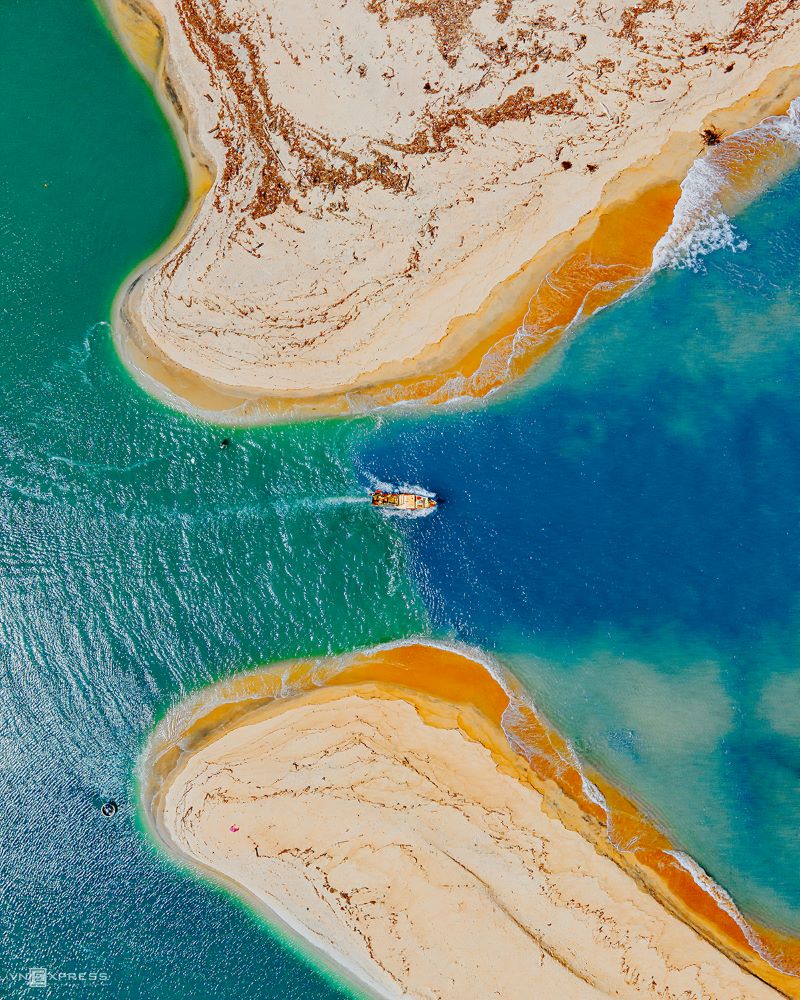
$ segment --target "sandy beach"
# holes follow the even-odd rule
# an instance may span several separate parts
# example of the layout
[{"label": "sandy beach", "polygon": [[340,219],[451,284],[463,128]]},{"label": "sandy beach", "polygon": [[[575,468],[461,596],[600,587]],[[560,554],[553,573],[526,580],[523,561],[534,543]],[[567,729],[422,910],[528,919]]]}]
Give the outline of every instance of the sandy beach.
[{"label": "sandy beach", "polygon": [[[434,403],[486,394],[519,375],[559,341],[574,319],[607,304],[644,278],[681,201],[681,182],[710,138],[712,155],[735,163],[744,144],[718,139],[785,111],[799,92],[800,10],[771,0],[689,7],[659,0],[632,6],[468,0],[430,4],[411,0],[309,0],[282,6],[247,0],[113,0],[111,14],[133,57],[153,81],[183,143],[193,196],[171,244],[134,274],[117,298],[114,336],[123,361],[148,390],[198,415],[242,423],[353,412],[406,400]],[[156,839],[178,860],[226,884],[377,995],[524,997],[536,981],[544,996],[797,996],[797,943],[747,923],[728,896],[612,786],[582,771],[567,745],[529,710],[516,705],[518,733],[509,743],[509,694],[477,663],[455,653],[420,646],[360,657],[319,684],[303,668],[273,691],[274,673],[243,680],[198,717],[182,706],[159,727],[143,766],[143,806]],[[739,168],[742,189],[764,172],[758,155]]]},{"label": "sandy beach", "polygon": [[619,830],[638,822],[642,853],[619,855],[605,834],[606,818],[585,791],[609,795],[576,774],[562,741],[531,715],[524,721],[529,758],[513,750],[500,723],[507,716],[508,696],[482,665],[459,653],[413,644],[356,656],[346,664],[291,665],[230,681],[176,709],[157,730],[144,759],[141,786],[144,809],[154,836],[178,861],[222,882],[378,995],[431,997],[632,996],[750,998],[798,994],[797,980],[779,972],[759,957],[713,892],[702,892],[682,866],[653,861],[656,841],[629,803],[610,801]]},{"label": "sandy beach", "polygon": [[[462,393],[481,394],[522,370],[552,344],[588,293],[570,284],[555,324],[549,310],[527,308],[547,277],[593,234],[604,211],[622,205],[629,213],[623,252],[606,261],[625,270],[617,294],[649,266],[653,245],[668,227],[683,175],[703,147],[699,131],[710,123],[726,133],[784,109],[800,88],[796,76],[800,11],[784,2],[719,5],[556,3],[540,8],[519,0],[435,4],[350,0],[333,9],[321,0],[271,7],[248,0],[119,0],[111,11],[135,58],[152,73],[185,141],[196,194],[175,244],[135,276],[118,300],[117,343],[129,367],[153,390],[181,405],[243,421],[358,409],[408,398],[438,401]],[[497,377],[498,357],[480,367],[493,345],[515,333],[527,316],[525,348]],[[660,190],[660,210],[654,210],[652,188]]]}]

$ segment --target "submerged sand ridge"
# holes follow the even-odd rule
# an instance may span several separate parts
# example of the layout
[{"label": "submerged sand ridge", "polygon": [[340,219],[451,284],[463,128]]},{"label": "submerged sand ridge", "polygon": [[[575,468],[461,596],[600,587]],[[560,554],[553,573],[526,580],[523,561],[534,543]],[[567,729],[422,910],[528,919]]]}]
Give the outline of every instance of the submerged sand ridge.
[{"label": "submerged sand ridge", "polygon": [[[696,133],[706,117],[756,89],[771,68],[796,62],[800,11],[785,2],[681,6],[666,0],[630,6],[461,0],[427,4],[416,0],[310,0],[284,5],[238,0],[130,0],[128,5],[159,20],[167,43],[162,62],[164,88],[197,156],[212,168],[215,182],[177,246],[143,273],[120,303],[132,362],[189,396],[193,375],[206,380],[210,408],[229,409],[244,399],[315,398],[392,383],[410,372],[433,373],[486,340],[511,302],[490,301],[492,292],[529,262],[545,244],[595,208],[608,181],[626,167],[654,155],[674,132]],[[696,139],[683,144],[680,174],[700,149]],[[541,277],[532,274],[528,299]]]},{"label": "submerged sand ridge", "polygon": [[[778,995],[774,989],[737,966],[729,955],[795,997],[797,980],[763,963],[710,897],[701,893],[690,911],[667,893],[668,909],[652,895],[653,883],[620,860],[608,843],[593,842],[591,804],[565,796],[548,776],[547,752],[560,741],[529,719],[527,737],[536,771],[510,745],[498,722],[509,699],[480,665],[456,653],[425,646],[407,646],[357,657],[349,667],[323,665],[311,682],[298,664],[287,673],[244,676],[200,708],[179,709],[161,725],[150,748],[142,789],[148,819],[158,839],[177,857],[216,877],[279,920],[378,995],[432,997],[651,997],[758,998]],[[721,951],[672,912],[691,918]],[[641,824],[637,832],[647,852],[648,835]]]}]

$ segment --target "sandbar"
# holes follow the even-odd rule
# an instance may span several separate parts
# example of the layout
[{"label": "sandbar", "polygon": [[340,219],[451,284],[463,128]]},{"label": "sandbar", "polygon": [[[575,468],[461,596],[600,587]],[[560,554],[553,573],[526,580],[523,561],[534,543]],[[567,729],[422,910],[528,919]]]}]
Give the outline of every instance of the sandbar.
[{"label": "sandbar", "polygon": [[[529,315],[525,348],[510,366],[487,352],[522,326],[536,292],[594,230],[607,208],[629,207],[622,258],[602,261],[627,271],[618,293],[649,266],[652,248],[669,223],[682,177],[703,147],[699,131],[711,123],[726,133],[784,109],[800,89],[796,71],[800,9],[781,0],[687,5],[658,0],[633,5],[556,1],[543,7],[524,0],[344,0],[267,4],[257,0],[113,0],[112,13],[132,54],[155,81],[182,138],[195,192],[185,218],[168,247],[131,277],[118,298],[114,328],[120,354],[136,377],[173,404],[234,423],[352,411],[407,399],[439,402],[460,394],[483,394],[519,372],[550,347],[586,296],[586,289],[539,329]],[[658,204],[637,205],[637,195],[654,187]]]},{"label": "sandbar", "polygon": [[[482,664],[463,653],[422,644],[407,644],[320,664],[294,664],[236,678],[177,707],[159,726],[143,759],[141,789],[144,812],[155,839],[173,858],[237,892],[375,995],[426,997],[654,997],[757,998],[799,994],[800,982],[766,962],[749,942],[764,942],[711,891],[704,891],[668,853],[669,846],[617,792],[588,780],[559,737],[530,712],[513,727],[528,749],[512,746],[507,736],[509,694]],[[617,852],[606,834],[610,822],[637,828],[642,854]],[[604,795],[612,817],[597,808]]]}]

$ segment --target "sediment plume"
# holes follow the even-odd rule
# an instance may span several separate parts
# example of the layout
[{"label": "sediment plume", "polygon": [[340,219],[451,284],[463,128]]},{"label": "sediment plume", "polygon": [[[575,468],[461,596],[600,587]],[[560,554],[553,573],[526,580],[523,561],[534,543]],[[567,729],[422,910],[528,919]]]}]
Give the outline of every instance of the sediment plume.
[{"label": "sediment plume", "polygon": [[[311,0],[281,5],[245,0],[113,0],[117,22],[135,57],[152,73],[183,134],[194,185],[193,203],[175,244],[133,278],[119,298],[115,334],[123,359],[148,386],[174,403],[235,422],[352,411],[407,399],[433,402],[486,393],[530,364],[563,333],[563,308],[555,324],[529,311],[533,296],[593,234],[604,209],[628,205],[634,264],[603,258],[602,265],[627,271],[624,278],[594,276],[600,299],[619,295],[650,261],[652,249],[669,226],[681,178],[704,146],[700,131],[710,123],[723,135],[786,108],[800,86],[792,70],[800,35],[800,9],[787,3],[676,5],[671,0],[628,6],[481,0],[429,4],[399,0]],[[640,191],[673,189],[658,215],[634,204]],[[570,282],[561,296],[576,318],[589,291]]]},{"label": "sediment plume", "polygon": [[800,993],[798,943],[748,923],[727,894],[692,859],[676,850],[616,788],[581,766],[568,743],[538,717],[511,679],[462,651],[411,643],[316,663],[294,663],[232,679],[181,704],[159,725],[141,763],[141,798],[154,838],[178,860],[219,881],[300,937],[306,945],[380,996],[501,997],[692,996],[747,999]]}]

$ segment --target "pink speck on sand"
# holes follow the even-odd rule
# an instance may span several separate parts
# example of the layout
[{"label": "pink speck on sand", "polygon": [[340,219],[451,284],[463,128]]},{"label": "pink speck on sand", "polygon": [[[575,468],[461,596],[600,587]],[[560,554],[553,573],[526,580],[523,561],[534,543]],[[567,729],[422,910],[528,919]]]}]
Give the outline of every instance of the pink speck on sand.
[{"label": "pink speck on sand", "polygon": [[235,824],[230,826],[230,831],[234,833],[239,831],[239,827]]}]

